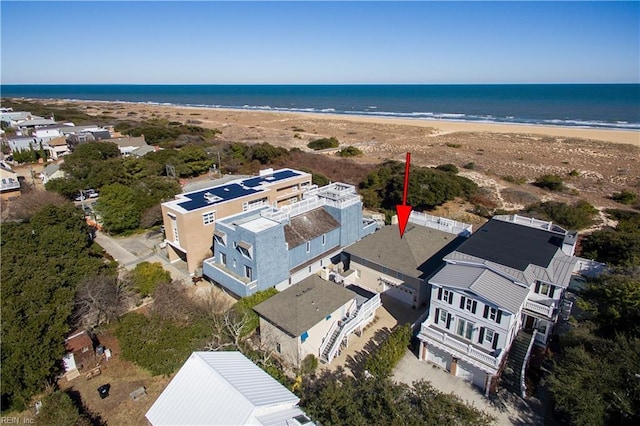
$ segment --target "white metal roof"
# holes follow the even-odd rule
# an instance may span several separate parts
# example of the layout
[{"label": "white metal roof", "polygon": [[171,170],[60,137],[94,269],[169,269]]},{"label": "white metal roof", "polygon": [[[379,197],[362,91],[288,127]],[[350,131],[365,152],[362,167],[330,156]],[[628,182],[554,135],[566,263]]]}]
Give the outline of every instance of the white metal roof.
[{"label": "white metal roof", "polygon": [[153,426],[166,425],[228,425],[263,424],[258,418],[267,415],[272,418],[277,413],[295,408],[300,399],[239,352],[194,352],[179,371],[146,414],[146,418]]}]

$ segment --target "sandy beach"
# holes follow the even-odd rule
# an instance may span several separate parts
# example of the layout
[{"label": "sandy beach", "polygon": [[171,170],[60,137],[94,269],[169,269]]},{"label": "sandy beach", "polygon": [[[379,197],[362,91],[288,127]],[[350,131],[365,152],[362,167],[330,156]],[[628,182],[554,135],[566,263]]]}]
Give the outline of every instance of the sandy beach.
[{"label": "sandy beach", "polygon": [[[497,202],[507,208],[518,208],[526,202],[513,197],[513,193],[528,192],[541,201],[553,199],[571,202],[583,197],[598,207],[622,207],[608,198],[614,192],[626,189],[640,192],[640,131],[632,131],[525,125],[404,119],[380,117],[199,108],[127,103],[82,101],[72,103],[89,114],[99,117],[113,117],[119,120],[143,120],[157,118],[192,124],[222,131],[217,137],[220,141],[251,143],[267,142],[279,146],[309,150],[306,146],[309,141],[324,137],[336,137],[342,146],[354,145],[365,153],[356,162],[376,163],[389,159],[404,160],[406,152],[411,152],[413,164],[428,166],[451,163],[460,168],[461,173],[492,191]],[[544,191],[521,182],[531,182],[545,173],[562,175],[569,190],[561,194]],[[49,101],[45,103],[69,104],[69,101]],[[511,183],[509,177],[516,179],[520,184]],[[509,189],[506,196],[502,196],[505,189]],[[330,152],[322,155],[336,155]]]}]

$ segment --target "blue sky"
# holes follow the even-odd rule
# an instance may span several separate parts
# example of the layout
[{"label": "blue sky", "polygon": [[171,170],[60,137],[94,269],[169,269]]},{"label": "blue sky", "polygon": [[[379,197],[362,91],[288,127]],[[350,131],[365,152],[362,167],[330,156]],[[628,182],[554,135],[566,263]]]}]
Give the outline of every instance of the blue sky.
[{"label": "blue sky", "polygon": [[1,80],[3,84],[74,83],[222,84],[441,83],[539,83],[640,82],[640,2],[216,2],[18,2],[2,0],[1,5]]}]

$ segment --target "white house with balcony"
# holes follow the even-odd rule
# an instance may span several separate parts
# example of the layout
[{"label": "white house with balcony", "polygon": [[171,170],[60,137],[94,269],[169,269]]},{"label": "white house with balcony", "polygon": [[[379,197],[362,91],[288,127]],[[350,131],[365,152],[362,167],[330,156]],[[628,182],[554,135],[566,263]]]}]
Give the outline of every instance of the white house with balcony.
[{"label": "white house with balcony", "polygon": [[[549,222],[514,215],[495,217],[480,228],[454,251],[444,257],[445,266],[428,280],[431,287],[431,300],[428,317],[423,323],[418,337],[421,341],[420,358],[431,362],[471,382],[488,393],[494,389],[503,370],[513,373],[524,384],[523,374],[533,343],[545,346],[563,307],[565,291],[575,275],[597,265],[590,261],[573,256],[577,236]],[[516,341],[521,342],[522,349],[507,363],[508,354]]]},{"label": "white house with balcony", "polygon": [[354,334],[359,335],[367,324],[374,320],[376,309],[381,306],[380,295],[354,285],[344,286],[323,279],[316,275],[312,275],[299,283],[257,305],[254,309],[260,318],[260,338],[263,346],[272,349],[283,361],[298,368],[306,356],[313,355],[324,363],[329,363],[338,356],[343,348],[347,347]]}]

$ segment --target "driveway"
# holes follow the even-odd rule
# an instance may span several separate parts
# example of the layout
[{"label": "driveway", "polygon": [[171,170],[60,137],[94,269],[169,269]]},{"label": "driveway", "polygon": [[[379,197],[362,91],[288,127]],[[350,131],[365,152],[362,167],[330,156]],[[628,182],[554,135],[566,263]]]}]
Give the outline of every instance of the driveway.
[{"label": "driveway", "polygon": [[428,362],[418,360],[415,354],[408,350],[394,370],[393,377],[395,381],[412,385],[413,381],[423,380],[431,382],[434,388],[446,394],[454,394],[469,404],[478,408],[497,418],[497,425],[544,425],[542,404],[535,398],[522,399],[502,389],[497,395],[487,399],[480,390],[460,378],[452,376],[444,370]]},{"label": "driveway", "polygon": [[153,232],[148,232],[131,237],[121,238],[117,238],[111,237],[97,230],[95,242],[99,245],[122,266],[127,270],[133,270],[137,264],[146,261],[152,263],[160,263],[171,275],[172,279],[185,283],[190,282],[191,278],[187,272],[179,269],[168,261],[165,257],[157,254],[155,248],[157,243],[161,241],[161,237],[156,236]]}]

